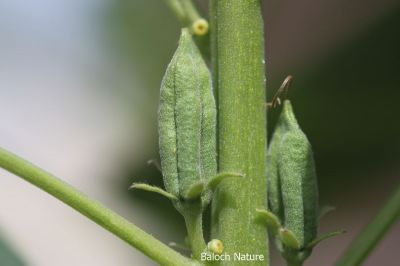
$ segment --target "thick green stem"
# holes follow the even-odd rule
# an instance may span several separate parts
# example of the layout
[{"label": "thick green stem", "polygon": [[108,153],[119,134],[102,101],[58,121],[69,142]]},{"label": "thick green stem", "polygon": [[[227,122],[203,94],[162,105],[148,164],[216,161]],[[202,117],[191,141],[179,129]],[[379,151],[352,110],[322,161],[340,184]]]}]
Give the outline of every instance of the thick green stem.
[{"label": "thick green stem", "polygon": [[[250,265],[268,265],[267,232],[265,227],[254,222],[256,208],[265,207],[267,190],[266,179],[266,144],[265,75],[263,29],[263,22],[261,12],[261,0],[211,0],[211,10],[212,58],[214,75],[218,98],[218,131],[219,172],[236,172],[245,174],[244,179],[233,179],[222,181],[214,200],[212,215],[212,229],[213,237],[221,239],[224,244],[226,253],[232,254],[236,252],[263,255],[264,261],[252,261]],[[220,265],[249,265],[249,261],[224,261]]]},{"label": "thick green stem", "polygon": [[65,203],[112,233],[132,246],[136,248],[153,260],[163,265],[169,265],[173,266],[180,265],[184,266],[189,265],[197,265],[197,263],[181,255],[125,219],[84,194],[66,183],[15,155],[1,148],[0,149],[0,167],[22,178],[52,195]]},{"label": "thick green stem", "polygon": [[400,185],[376,216],[367,226],[357,237],[351,244],[337,264],[337,266],[346,266],[361,265],[373,249],[379,242],[394,223],[400,219]]},{"label": "thick green stem", "polygon": [[184,217],[188,233],[188,237],[190,242],[192,253],[193,258],[200,261],[201,253],[206,249],[206,245],[203,234],[203,231],[202,218],[203,220],[201,206],[193,206],[193,208],[189,209],[184,213]]},{"label": "thick green stem", "polygon": [[[216,0],[211,0],[209,4],[209,11],[210,29],[211,27],[210,34],[210,39],[211,63],[211,67],[212,81],[213,85],[216,104],[218,107],[218,99],[219,101],[218,92],[218,39],[217,28],[218,30],[217,18],[218,10],[217,12],[218,5],[218,1]],[[217,140],[217,144],[219,140],[219,138],[218,137]]]}]

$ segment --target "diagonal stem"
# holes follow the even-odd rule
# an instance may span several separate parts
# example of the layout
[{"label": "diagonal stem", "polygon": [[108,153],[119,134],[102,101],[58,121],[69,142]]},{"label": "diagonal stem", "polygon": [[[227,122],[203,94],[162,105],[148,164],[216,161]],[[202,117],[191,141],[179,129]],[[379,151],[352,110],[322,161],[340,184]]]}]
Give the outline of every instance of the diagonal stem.
[{"label": "diagonal stem", "polygon": [[384,206],[370,223],[366,227],[356,238],[351,244],[337,264],[337,266],[347,266],[360,265],[367,257],[373,249],[379,242],[394,223],[400,219],[400,186],[398,186],[395,192],[388,200]]},{"label": "diagonal stem", "polygon": [[52,195],[76,210],[115,235],[140,251],[161,265],[167,265],[174,266],[179,265],[183,266],[190,265],[197,265],[199,264],[189,259],[178,253],[125,219],[84,194],[68,184],[50,174],[8,151],[0,148],[0,167],[20,177]]},{"label": "diagonal stem", "polygon": [[171,10],[175,15],[184,27],[189,27],[193,30],[195,35],[205,35],[208,31],[208,24],[205,19],[201,17],[192,1],[193,0],[164,0]]}]

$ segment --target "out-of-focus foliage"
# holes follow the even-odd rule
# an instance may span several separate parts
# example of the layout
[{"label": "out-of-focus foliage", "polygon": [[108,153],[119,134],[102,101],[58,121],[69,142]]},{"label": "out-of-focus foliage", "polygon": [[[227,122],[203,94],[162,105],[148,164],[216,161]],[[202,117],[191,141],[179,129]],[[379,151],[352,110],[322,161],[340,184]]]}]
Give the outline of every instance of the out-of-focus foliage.
[{"label": "out-of-focus foliage", "polygon": [[23,266],[27,265],[24,262],[16,252],[7,244],[3,238],[0,238],[0,265],[9,266]]},{"label": "out-of-focus foliage", "polygon": [[[297,73],[293,73],[296,79],[288,95],[296,106],[299,120],[312,143],[315,150],[318,174],[323,190],[335,192],[332,185],[352,184],[360,181],[363,175],[371,170],[378,171],[397,166],[400,159],[400,125],[398,117],[400,113],[400,77],[399,73],[400,65],[400,35],[396,34],[400,20],[400,7],[385,18],[362,34],[357,36],[341,49],[336,51],[315,69],[299,69]],[[275,120],[277,112],[273,112],[271,122]],[[369,181],[363,178],[364,185]]]}]

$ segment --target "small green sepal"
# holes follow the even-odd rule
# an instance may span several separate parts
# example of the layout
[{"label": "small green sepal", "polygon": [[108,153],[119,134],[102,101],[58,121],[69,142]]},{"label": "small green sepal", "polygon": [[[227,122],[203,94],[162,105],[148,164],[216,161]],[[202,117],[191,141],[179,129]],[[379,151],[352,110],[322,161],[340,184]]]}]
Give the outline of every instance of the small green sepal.
[{"label": "small green sepal", "polygon": [[326,216],[327,214],[336,210],[336,207],[334,206],[326,205],[322,207],[321,207],[318,214],[318,220],[319,220]]},{"label": "small green sepal", "polygon": [[275,235],[277,235],[279,230],[282,229],[281,223],[280,222],[277,216],[271,212],[267,210],[260,209],[256,209],[256,212],[259,219],[263,219],[262,220],[268,227],[272,232]]},{"label": "small green sepal", "polygon": [[279,238],[284,245],[290,248],[295,250],[299,250],[301,247],[300,248],[300,243],[297,239],[293,232],[290,230],[285,228],[281,228],[278,233],[279,234]]},{"label": "small green sepal", "polygon": [[245,175],[240,173],[230,172],[224,172],[218,174],[209,180],[207,187],[212,190],[215,190],[220,183],[224,180],[228,178],[239,177],[244,177]]},{"label": "small green sepal", "polygon": [[195,200],[200,198],[205,189],[205,186],[203,182],[201,181],[190,186],[186,193],[184,195],[184,199],[190,201]]},{"label": "small green sepal", "polygon": [[134,183],[128,188],[131,189],[136,189],[145,190],[145,191],[157,193],[173,201],[177,201],[179,199],[172,194],[158,187],[143,183]]},{"label": "small green sepal", "polygon": [[326,233],[320,236],[314,240],[309,243],[306,247],[306,249],[311,249],[315,247],[316,245],[325,240],[336,236],[341,235],[347,232],[344,230],[337,230],[339,231],[335,231],[327,233]]}]

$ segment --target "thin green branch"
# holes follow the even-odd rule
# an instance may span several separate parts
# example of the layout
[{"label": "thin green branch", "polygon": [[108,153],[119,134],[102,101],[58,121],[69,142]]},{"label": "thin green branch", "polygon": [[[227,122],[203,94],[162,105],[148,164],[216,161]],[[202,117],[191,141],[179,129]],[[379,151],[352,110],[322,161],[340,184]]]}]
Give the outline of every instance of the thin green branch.
[{"label": "thin green branch", "polygon": [[201,36],[207,34],[209,26],[207,21],[201,17],[192,1],[193,0],[164,0],[171,10],[176,16],[181,23],[182,23],[183,27],[189,27],[192,33],[196,35]]},{"label": "thin green branch", "polygon": [[22,178],[45,191],[73,208],[112,233],[132,246],[136,248],[153,260],[163,265],[169,265],[173,266],[180,265],[184,266],[189,265],[197,265],[199,264],[189,259],[178,253],[125,219],[84,194],[68,184],[10,152],[0,148],[0,167]]},{"label": "thin green branch", "polygon": [[192,22],[197,20],[201,18],[197,10],[192,1],[193,0],[179,0],[183,9],[185,12],[187,16]]},{"label": "thin green branch", "polygon": [[306,248],[308,249],[312,249],[313,248],[317,245],[323,241],[333,237],[341,235],[347,232],[344,230],[337,230],[332,232],[326,233],[318,237],[309,243]]},{"label": "thin green branch", "polygon": [[340,260],[338,261],[337,266],[347,266],[360,265],[367,258],[370,253],[379,242],[383,238],[385,234],[390,228],[400,217],[400,185],[389,199],[384,206],[375,217],[359,235],[353,241]]},{"label": "thin green branch", "polygon": [[180,1],[178,0],[164,0],[167,5],[175,15],[181,23],[186,23],[186,17],[187,17],[184,11]]},{"label": "thin green branch", "polygon": [[145,190],[145,191],[157,193],[171,200],[178,200],[178,198],[174,195],[158,187],[147,184],[141,183],[133,183],[130,187],[129,189],[136,189]]}]

